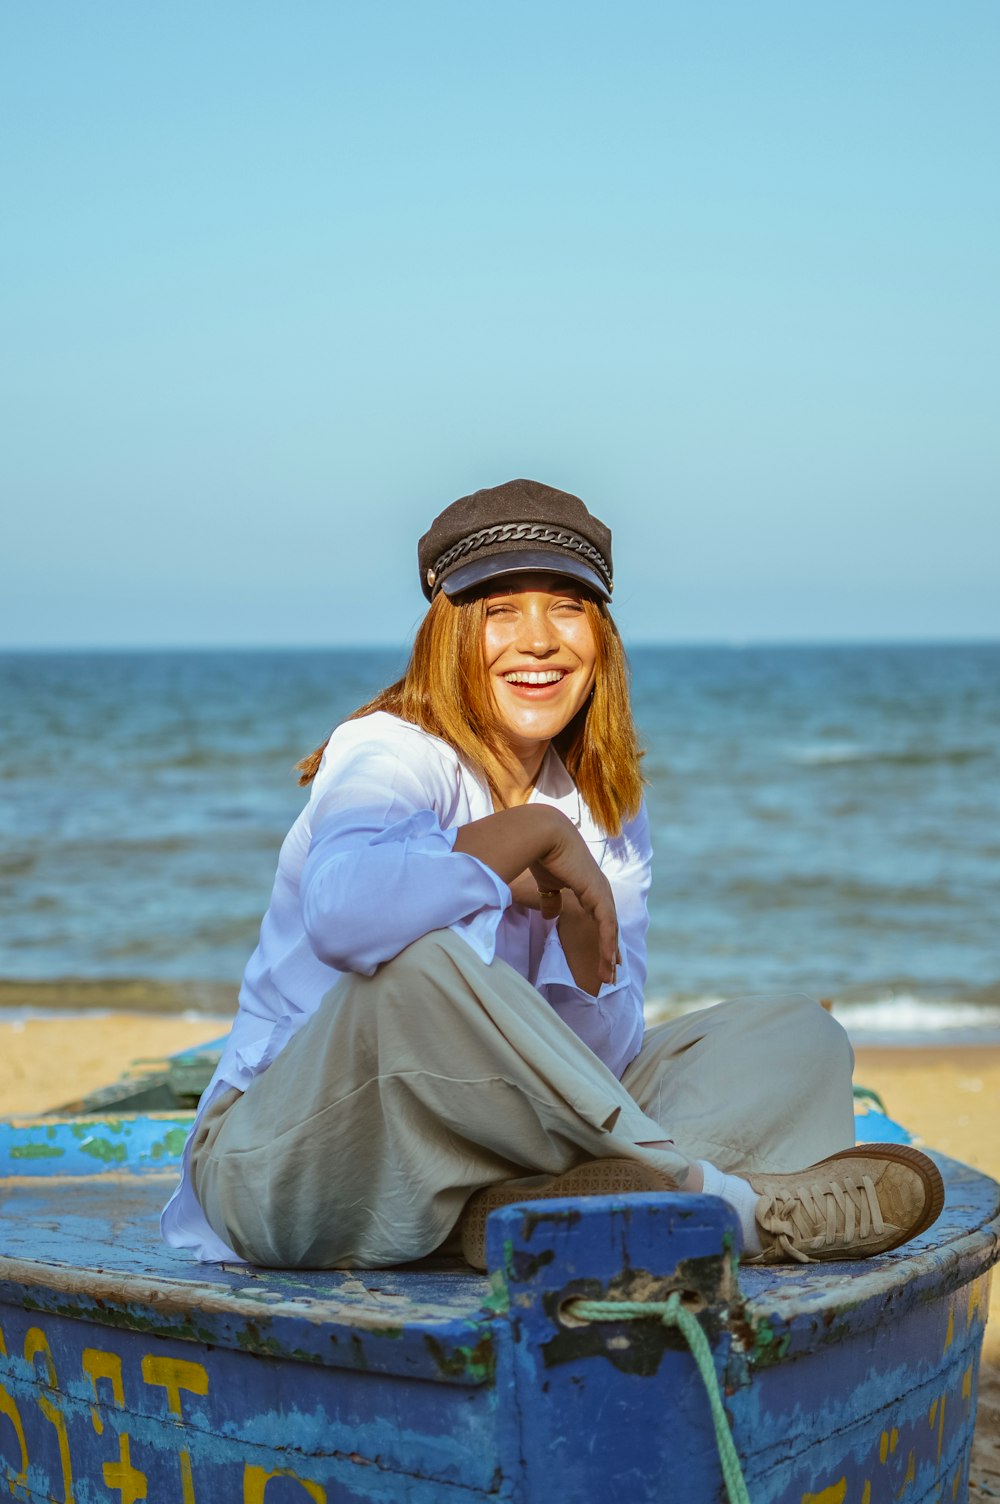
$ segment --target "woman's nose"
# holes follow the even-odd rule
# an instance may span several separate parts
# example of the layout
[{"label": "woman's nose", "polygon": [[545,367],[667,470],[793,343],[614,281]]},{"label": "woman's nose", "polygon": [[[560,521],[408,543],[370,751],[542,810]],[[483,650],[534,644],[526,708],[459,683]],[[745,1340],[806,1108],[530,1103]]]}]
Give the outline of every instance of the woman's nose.
[{"label": "woman's nose", "polygon": [[556,650],[558,645],[555,632],[547,612],[543,609],[532,609],[524,613],[521,620],[520,647],[536,656],[546,655]]}]

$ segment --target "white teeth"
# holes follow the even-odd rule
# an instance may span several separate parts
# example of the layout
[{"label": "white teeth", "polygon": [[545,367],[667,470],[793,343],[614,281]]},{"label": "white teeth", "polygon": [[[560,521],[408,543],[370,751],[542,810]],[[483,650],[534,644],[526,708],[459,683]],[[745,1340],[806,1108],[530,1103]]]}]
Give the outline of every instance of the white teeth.
[{"label": "white teeth", "polygon": [[503,676],[506,682],[514,684],[521,684],[538,685],[559,682],[564,675],[561,670],[551,670],[549,671],[521,672],[510,672]]}]

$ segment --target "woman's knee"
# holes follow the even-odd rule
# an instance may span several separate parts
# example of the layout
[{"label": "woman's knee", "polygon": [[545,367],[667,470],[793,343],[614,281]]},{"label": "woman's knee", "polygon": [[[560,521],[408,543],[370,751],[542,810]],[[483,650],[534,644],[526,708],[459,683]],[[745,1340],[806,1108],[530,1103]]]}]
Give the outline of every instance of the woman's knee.
[{"label": "woman's knee", "polygon": [[787,1039],[789,1050],[796,1068],[817,1070],[833,1081],[839,1078],[851,1081],[854,1064],[854,1054],[847,1032],[830,1011],[813,999],[805,996],[792,996],[781,1000],[782,1007],[780,1017],[782,1035]]},{"label": "woman's knee", "polygon": [[355,979],[362,989],[364,1008],[384,1014],[402,1010],[410,1015],[422,1001],[424,1007],[464,1008],[466,999],[478,995],[486,981],[488,967],[465,942],[448,930],[435,930],[417,939],[379,967],[371,977]]},{"label": "woman's knee", "polygon": [[[815,1000],[804,994],[774,994],[736,1005],[740,1011],[735,1016],[743,1026],[749,1026],[755,1042],[765,1050],[769,1061],[774,1067],[796,1071],[820,1068],[836,1076],[842,1073],[849,1078],[853,1070],[853,1051],[846,1032],[833,1015]],[[752,1012],[743,1011],[749,1006]]]},{"label": "woman's knee", "polygon": [[379,1024],[400,1012],[407,1016],[414,1012],[415,1003],[422,999],[426,1005],[439,990],[434,984],[434,978],[442,976],[454,946],[464,944],[448,931],[438,930],[418,938],[393,957],[384,962],[371,974],[346,973],[324,997],[315,1017],[305,1028],[332,1027],[339,1032],[352,1027],[367,1033],[375,1023]]},{"label": "woman's knee", "polygon": [[479,960],[466,944],[448,929],[438,929],[427,933],[413,941],[395,956],[380,966],[375,976],[383,979],[397,976],[406,978],[425,977],[432,974],[441,966],[454,967],[456,957],[462,963]]}]

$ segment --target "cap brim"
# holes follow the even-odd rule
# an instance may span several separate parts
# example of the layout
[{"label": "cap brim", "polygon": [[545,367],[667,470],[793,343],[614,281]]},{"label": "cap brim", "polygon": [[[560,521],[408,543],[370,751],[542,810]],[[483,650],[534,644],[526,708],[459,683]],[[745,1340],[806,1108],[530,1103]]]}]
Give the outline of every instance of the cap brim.
[{"label": "cap brim", "polygon": [[540,572],[567,578],[583,584],[607,602],[611,600],[611,592],[599,574],[584,561],[563,551],[541,549],[510,551],[470,561],[449,572],[440,584],[440,588],[449,598],[459,595],[495,579],[531,572]]}]

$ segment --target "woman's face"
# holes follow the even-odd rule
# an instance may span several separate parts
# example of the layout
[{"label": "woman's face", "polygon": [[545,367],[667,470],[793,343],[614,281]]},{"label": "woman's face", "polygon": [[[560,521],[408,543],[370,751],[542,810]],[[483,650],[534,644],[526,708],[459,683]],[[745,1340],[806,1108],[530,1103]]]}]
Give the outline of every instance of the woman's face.
[{"label": "woman's face", "polygon": [[495,701],[512,750],[530,755],[562,731],[585,703],[594,685],[597,653],[594,635],[583,601],[583,592],[569,581],[556,576],[529,574],[512,576],[487,597],[484,642],[485,663]]}]

